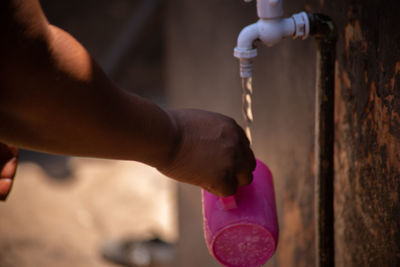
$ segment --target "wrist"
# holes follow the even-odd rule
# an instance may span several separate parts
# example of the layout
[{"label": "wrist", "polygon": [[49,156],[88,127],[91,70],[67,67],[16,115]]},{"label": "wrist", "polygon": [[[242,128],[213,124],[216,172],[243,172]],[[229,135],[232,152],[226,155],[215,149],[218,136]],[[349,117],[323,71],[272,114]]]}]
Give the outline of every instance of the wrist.
[{"label": "wrist", "polygon": [[160,162],[157,166],[154,166],[159,170],[165,170],[169,168],[172,164],[176,157],[176,156],[179,152],[181,146],[183,142],[183,131],[182,126],[179,121],[176,110],[165,110],[166,113],[168,117],[171,127],[170,126],[171,132],[171,134],[169,134],[170,140],[170,145],[165,154]]}]

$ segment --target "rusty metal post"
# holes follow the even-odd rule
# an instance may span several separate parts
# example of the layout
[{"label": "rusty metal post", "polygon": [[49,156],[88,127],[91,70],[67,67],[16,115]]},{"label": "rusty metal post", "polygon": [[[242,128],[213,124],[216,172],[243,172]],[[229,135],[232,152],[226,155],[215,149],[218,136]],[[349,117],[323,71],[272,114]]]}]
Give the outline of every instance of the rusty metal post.
[{"label": "rusty metal post", "polygon": [[333,200],[334,192],[333,188],[334,166],[334,162],[333,158],[334,154],[334,90],[336,42],[336,29],[333,22],[328,16],[320,14],[308,14],[310,21],[310,35],[314,36],[317,44],[316,85],[315,149],[316,165],[315,193],[316,215],[316,267],[334,267],[334,221]]}]

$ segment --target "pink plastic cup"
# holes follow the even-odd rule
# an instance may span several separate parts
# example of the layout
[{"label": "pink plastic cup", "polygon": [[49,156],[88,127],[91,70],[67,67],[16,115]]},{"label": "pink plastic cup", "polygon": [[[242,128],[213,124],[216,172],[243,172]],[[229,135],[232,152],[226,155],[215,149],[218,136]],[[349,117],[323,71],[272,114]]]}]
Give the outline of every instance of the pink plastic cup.
[{"label": "pink plastic cup", "polygon": [[263,265],[274,253],[277,246],[279,229],[277,219],[275,200],[272,176],[268,167],[257,159],[256,169],[253,173],[253,182],[249,185],[244,187],[240,187],[237,192],[233,197],[221,198],[202,189],[203,205],[203,223],[206,242],[210,253],[224,266],[233,267],[257,267]]}]

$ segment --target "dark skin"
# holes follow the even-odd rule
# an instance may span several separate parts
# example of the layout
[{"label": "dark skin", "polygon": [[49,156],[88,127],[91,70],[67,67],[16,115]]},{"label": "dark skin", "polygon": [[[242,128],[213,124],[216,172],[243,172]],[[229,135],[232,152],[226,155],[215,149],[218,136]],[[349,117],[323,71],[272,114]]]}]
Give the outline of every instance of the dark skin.
[{"label": "dark skin", "polygon": [[0,141],[13,146],[0,145],[0,199],[5,199],[10,190],[16,167],[16,146],[49,153],[115,159],[139,161],[154,167],[164,174],[176,180],[199,186],[217,195],[226,196],[234,194],[239,186],[250,184],[255,166],[255,160],[244,132],[233,119],[220,114],[199,110],[165,110],[150,101],[124,91],[113,84],[84,48],[69,34],[55,26],[49,24],[37,0],[1,0],[0,5],[0,23],[2,38],[0,45],[0,114]]}]

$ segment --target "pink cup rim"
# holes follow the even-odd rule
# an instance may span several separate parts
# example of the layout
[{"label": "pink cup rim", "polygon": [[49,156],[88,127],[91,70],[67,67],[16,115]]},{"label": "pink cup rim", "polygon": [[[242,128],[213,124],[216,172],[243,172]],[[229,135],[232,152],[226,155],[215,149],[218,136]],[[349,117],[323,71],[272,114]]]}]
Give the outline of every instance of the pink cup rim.
[{"label": "pink cup rim", "polygon": [[216,240],[222,233],[224,231],[230,228],[233,228],[239,226],[243,226],[245,225],[254,227],[262,229],[270,238],[271,241],[272,239],[273,245],[272,254],[267,254],[263,259],[263,264],[275,253],[276,243],[276,242],[273,236],[270,231],[266,229],[266,228],[254,223],[248,222],[239,222],[223,227],[216,232],[213,237],[210,244],[211,248],[211,252],[216,259],[221,263],[227,266],[231,266],[226,262],[219,257],[214,251],[214,244]]}]

